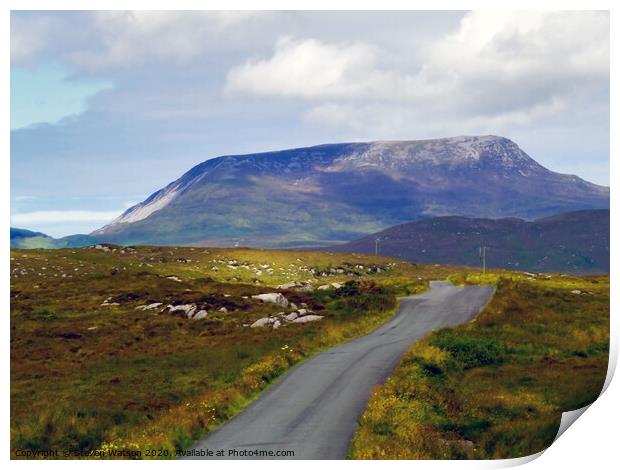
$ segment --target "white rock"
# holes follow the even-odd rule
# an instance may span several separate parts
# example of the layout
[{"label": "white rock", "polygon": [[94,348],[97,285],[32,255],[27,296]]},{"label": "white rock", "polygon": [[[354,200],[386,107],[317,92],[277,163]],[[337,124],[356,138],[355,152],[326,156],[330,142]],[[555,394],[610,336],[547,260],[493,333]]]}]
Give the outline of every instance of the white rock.
[{"label": "white rock", "polygon": [[335,283],[331,283],[331,287],[332,285],[335,289],[339,289],[343,286],[339,283],[333,282]]},{"label": "white rock", "polygon": [[176,276],[167,276],[166,278],[170,280],[172,280],[178,282],[182,282],[182,280]]},{"label": "white rock", "polygon": [[289,307],[289,301],[280,293],[267,293],[265,294],[254,295],[251,297],[260,300],[264,302],[273,303],[279,305],[283,307]]},{"label": "white rock", "polygon": [[227,313],[228,311],[229,310],[225,307],[223,307],[219,309],[220,312]]},{"label": "white rock", "polygon": [[263,327],[271,323],[270,320],[271,319],[266,317],[257,320],[251,325],[250,326],[251,328],[262,327]]},{"label": "white rock", "polygon": [[293,310],[297,310],[298,308],[298,306],[294,303],[291,302],[290,304],[290,308]]},{"label": "white rock", "polygon": [[273,329],[277,329],[281,326],[281,322],[278,320],[276,320],[273,324]]},{"label": "white rock", "polygon": [[135,309],[138,310],[151,310],[156,308],[162,305],[162,303],[160,302],[156,302],[146,305],[137,306]]},{"label": "white rock", "polygon": [[198,320],[203,319],[207,317],[208,313],[206,310],[200,310],[191,318],[194,320]]},{"label": "white rock", "polygon": [[317,290],[327,290],[331,288],[331,286],[329,285],[322,285],[318,287]]},{"label": "white rock", "polygon": [[284,316],[285,319],[289,321],[294,321],[297,317],[298,319],[298,314],[297,312],[293,312],[289,314]]},{"label": "white rock", "polygon": [[303,316],[307,314],[308,313],[307,309],[305,309],[301,308],[303,309],[298,309],[297,311],[299,315],[299,316]]},{"label": "white rock", "polygon": [[305,315],[307,316],[300,317],[294,320],[292,320],[296,323],[301,323],[312,322],[321,320],[324,316],[316,315]]},{"label": "white rock", "polygon": [[172,305],[168,305],[168,313],[172,313],[176,311],[184,311],[188,318],[192,318],[192,317],[195,312],[197,308],[195,304],[184,304],[182,305],[178,305],[174,306]]},{"label": "white rock", "polygon": [[576,294],[578,295],[582,293],[581,290],[572,290],[571,292],[572,294]]}]

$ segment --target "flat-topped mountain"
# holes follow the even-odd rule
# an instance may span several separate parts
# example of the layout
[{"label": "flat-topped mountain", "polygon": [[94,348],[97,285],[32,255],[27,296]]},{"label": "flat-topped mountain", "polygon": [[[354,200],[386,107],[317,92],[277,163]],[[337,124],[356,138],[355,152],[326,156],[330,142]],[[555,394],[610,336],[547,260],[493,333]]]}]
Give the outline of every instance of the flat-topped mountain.
[{"label": "flat-topped mountain", "polygon": [[481,266],[480,248],[486,246],[486,265],[490,267],[539,272],[562,272],[583,274],[592,273],[608,273],[610,268],[610,210],[587,210],[561,214],[532,221],[515,218],[491,219],[470,218],[455,216],[440,217],[395,226],[382,231],[342,245],[324,248],[330,251],[374,254],[377,248],[381,255],[390,256],[418,263],[432,263]]},{"label": "flat-topped mountain", "polygon": [[132,207],[111,223],[90,234],[100,240],[128,244],[157,244],[234,245],[276,247],[313,246],[348,241],[396,224],[442,215],[460,215],[470,217],[519,217],[530,219],[573,210],[609,208],[609,188],[587,182],[574,175],[559,174],[544,168],[508,139],[494,136],[478,136],[429,140],[331,144],[273,152],[213,158],[198,165],[139,204]]}]

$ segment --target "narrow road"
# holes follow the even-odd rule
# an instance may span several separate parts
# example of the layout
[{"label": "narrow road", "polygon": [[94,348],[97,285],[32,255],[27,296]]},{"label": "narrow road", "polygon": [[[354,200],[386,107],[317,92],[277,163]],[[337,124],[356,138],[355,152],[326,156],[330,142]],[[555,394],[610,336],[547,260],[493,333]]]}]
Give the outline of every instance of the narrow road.
[{"label": "narrow road", "polygon": [[393,318],[369,334],[325,351],[291,369],[249,406],[232,420],[216,429],[192,449],[214,452],[214,457],[191,457],[196,458],[217,458],[217,450],[223,450],[225,455],[218,458],[260,458],[255,455],[243,457],[243,453],[254,451],[293,451],[294,455],[263,458],[328,459],[344,459],[357,426],[356,420],[363,412],[373,387],[386,379],[410,345],[434,329],[468,322],[476,316],[493,294],[494,288],[490,286],[457,287],[446,281],[433,281],[430,289],[423,294],[402,299],[399,310]]}]

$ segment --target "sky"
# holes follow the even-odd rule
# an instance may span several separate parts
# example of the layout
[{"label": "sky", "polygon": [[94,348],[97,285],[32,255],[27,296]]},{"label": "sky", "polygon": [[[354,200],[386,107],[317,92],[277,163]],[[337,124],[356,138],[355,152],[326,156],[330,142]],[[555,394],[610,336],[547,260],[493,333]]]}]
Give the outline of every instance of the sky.
[{"label": "sky", "polygon": [[609,185],[609,14],[605,12],[414,12],[214,12],[31,11],[11,13],[11,225],[59,236],[92,232],[199,163],[216,156],[273,150],[332,142],[423,139],[465,135],[501,135],[512,139],[533,158],[551,170],[576,175],[598,184]]}]

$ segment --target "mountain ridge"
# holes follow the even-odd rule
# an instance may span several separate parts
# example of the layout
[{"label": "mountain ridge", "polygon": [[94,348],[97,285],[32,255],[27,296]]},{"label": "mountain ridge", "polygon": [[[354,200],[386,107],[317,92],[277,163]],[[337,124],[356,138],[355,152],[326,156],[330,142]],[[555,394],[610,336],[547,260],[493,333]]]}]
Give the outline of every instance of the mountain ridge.
[{"label": "mountain ridge", "polygon": [[573,210],[609,207],[609,189],[586,181],[576,176],[554,173],[536,162],[509,139],[492,135],[457,137],[416,141],[387,141],[323,144],[317,146],[241,155],[227,155],[207,160],[193,167],[179,178],[152,194],[144,201],[130,208],[109,224],[91,233],[95,237],[117,243],[248,245],[270,247],[308,246],[312,244],[347,241],[395,224],[441,215],[455,215],[491,217],[512,216],[532,218]]}]

